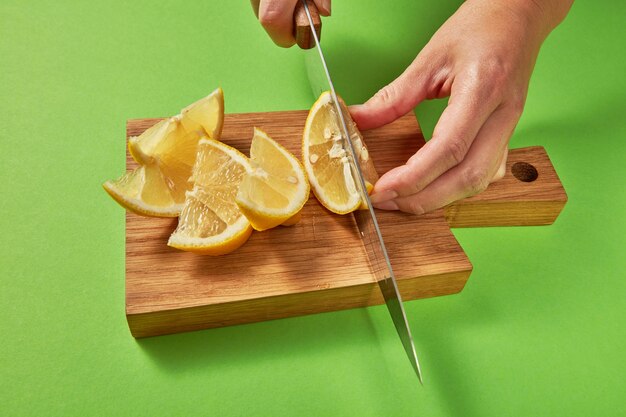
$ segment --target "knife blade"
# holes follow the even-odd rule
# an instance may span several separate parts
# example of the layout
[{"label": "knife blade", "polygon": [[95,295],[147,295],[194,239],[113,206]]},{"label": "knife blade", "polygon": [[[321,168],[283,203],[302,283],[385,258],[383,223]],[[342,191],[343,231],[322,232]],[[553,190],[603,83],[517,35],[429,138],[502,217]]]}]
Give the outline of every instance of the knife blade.
[{"label": "knife blade", "polygon": [[[338,97],[334,88],[318,36],[320,27],[319,18],[315,22],[310,9],[307,0],[301,0],[302,8],[306,15],[310,30],[309,35],[313,38],[315,48],[305,50],[305,63],[309,80],[314,96],[318,97],[323,91],[330,91],[338,120],[338,125],[342,128],[343,145],[349,156],[350,168],[361,197],[367,204],[368,210],[357,210],[353,213],[371,268],[378,283],[393,322],[409,360],[419,380],[423,384],[422,374],[414,343],[396,280],[382,236],[373,206],[370,201],[362,171],[358,163],[358,159],[347,128],[346,118],[339,103]],[[312,10],[315,3],[311,3]]]}]

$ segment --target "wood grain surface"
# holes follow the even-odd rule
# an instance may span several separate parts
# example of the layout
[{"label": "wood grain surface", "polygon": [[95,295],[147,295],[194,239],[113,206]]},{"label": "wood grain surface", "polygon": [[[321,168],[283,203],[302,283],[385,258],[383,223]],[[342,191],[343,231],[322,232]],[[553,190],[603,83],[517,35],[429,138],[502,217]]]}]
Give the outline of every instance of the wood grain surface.
[{"label": "wood grain surface", "polygon": [[[294,36],[299,47],[303,49],[312,49],[315,45],[315,41],[312,35],[312,32],[310,28],[310,24],[305,10],[304,5],[301,1],[297,1],[294,12]],[[318,9],[314,2],[311,1],[307,3],[311,17],[318,39],[321,41],[321,35],[322,23]]]},{"label": "wood grain surface", "polygon": [[[369,266],[352,215],[341,216],[330,213],[312,196],[302,210],[302,220],[294,226],[255,232],[245,245],[231,254],[219,257],[202,256],[173,249],[165,245],[176,224],[176,219],[149,218],[126,213],[126,313],[132,336],[142,337],[237,324],[379,304],[384,302]],[[407,300],[457,293],[462,290],[472,269],[472,265],[451,232],[448,222],[455,226],[515,224],[546,224],[554,221],[567,198],[542,147],[511,151],[510,162],[526,162],[536,167],[538,174],[533,182],[524,182],[515,178],[509,170],[502,181],[491,186],[481,195],[457,203],[443,210],[420,217],[401,213],[378,211],[377,215],[403,298]],[[254,125],[259,127],[300,158],[301,135],[307,111],[286,111],[269,113],[228,114],[225,118],[222,141],[248,154]],[[384,127],[363,133],[379,173],[383,173],[403,162],[425,143],[415,116],[411,113]],[[143,119],[128,121],[127,136],[136,136],[161,119]],[[131,157],[127,155],[128,170],[137,166]]]},{"label": "wood grain surface", "polygon": [[543,225],[553,224],[567,201],[567,195],[553,166],[544,148],[537,146],[511,150],[508,157],[506,174],[504,178],[490,185],[486,191],[478,195],[458,201],[445,208],[445,215],[450,227],[518,226]]}]

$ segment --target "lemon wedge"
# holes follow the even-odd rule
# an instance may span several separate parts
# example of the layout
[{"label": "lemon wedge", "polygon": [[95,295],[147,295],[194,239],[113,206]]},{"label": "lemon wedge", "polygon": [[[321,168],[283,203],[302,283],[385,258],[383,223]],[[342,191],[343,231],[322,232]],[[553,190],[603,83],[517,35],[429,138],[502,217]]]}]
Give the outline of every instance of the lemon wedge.
[{"label": "lemon wedge", "polygon": [[129,138],[129,153],[141,166],[123,175],[119,179],[106,181],[103,186],[106,192],[125,208],[140,215],[164,217],[176,217],[181,211],[187,191],[192,188],[188,180],[197,155],[198,140],[205,135],[215,139],[220,137],[223,124],[224,111],[222,89],[217,89],[204,98],[183,109],[179,115],[161,120],[138,136]]},{"label": "lemon wedge", "polygon": [[302,166],[296,157],[260,129],[255,128],[250,150],[250,162],[253,170],[245,175],[239,187],[236,202],[242,212],[248,219],[255,230],[262,231],[278,226],[290,220],[286,225],[292,225],[298,221],[298,217],[294,217],[302,208],[308,199],[310,187]]},{"label": "lemon wedge", "polygon": [[185,202],[179,217],[178,226],[169,238],[168,245],[182,250],[210,255],[222,255],[232,252],[246,242],[253,230],[248,220],[241,212],[235,201],[239,185],[247,174],[253,170],[246,156],[235,149],[216,140],[204,138],[200,140],[198,154],[191,179],[193,180],[193,189],[187,193]]}]

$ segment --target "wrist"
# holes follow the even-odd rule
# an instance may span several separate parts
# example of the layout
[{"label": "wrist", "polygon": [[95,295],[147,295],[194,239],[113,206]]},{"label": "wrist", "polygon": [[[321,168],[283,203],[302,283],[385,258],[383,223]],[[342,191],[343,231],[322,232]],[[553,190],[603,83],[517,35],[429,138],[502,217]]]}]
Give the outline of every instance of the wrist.
[{"label": "wrist", "polygon": [[551,26],[550,30],[554,29],[557,25],[563,21],[570,9],[574,1],[575,0],[528,0],[528,3],[534,4],[536,9],[546,16],[549,25]]},{"label": "wrist", "polygon": [[499,0],[500,2],[508,4],[512,8],[516,10],[526,18],[531,25],[536,25],[544,40],[552,30],[564,19],[574,0]]},{"label": "wrist", "polygon": [[541,43],[558,24],[564,19],[574,0],[469,0],[465,2],[481,8],[489,10],[495,10],[499,9],[504,15],[508,15],[530,31],[537,39]]}]

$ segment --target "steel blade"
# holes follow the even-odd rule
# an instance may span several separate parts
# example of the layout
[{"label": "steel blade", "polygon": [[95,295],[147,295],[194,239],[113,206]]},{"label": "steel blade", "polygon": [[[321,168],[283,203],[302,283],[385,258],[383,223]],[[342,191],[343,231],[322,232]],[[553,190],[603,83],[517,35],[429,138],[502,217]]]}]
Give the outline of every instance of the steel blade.
[{"label": "steel blade", "polygon": [[420,382],[423,383],[420,367],[410,329],[403,306],[402,300],[374,210],[367,192],[364,178],[351,140],[345,118],[350,115],[344,115],[331,79],[323,52],[318,39],[308,7],[307,0],[301,0],[303,4],[312,32],[316,47],[305,52],[305,63],[309,80],[314,96],[318,97],[323,91],[330,91],[335,109],[343,135],[343,147],[348,151],[350,166],[362,199],[367,203],[368,209],[353,212],[359,232],[365,248],[371,268],[378,283],[397,332],[400,337],[405,351]]}]

